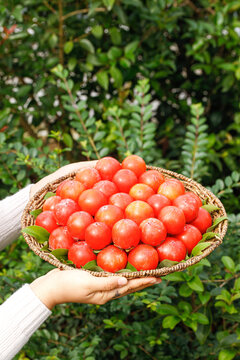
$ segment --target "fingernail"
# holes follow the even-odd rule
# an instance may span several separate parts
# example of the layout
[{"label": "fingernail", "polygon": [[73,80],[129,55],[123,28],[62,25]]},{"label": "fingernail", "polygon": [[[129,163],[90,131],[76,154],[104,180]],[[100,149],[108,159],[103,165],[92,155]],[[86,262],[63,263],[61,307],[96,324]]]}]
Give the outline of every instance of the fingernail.
[{"label": "fingernail", "polygon": [[127,280],[126,278],[122,277],[121,276],[118,280],[118,285],[121,286],[126,285],[128,281]]}]

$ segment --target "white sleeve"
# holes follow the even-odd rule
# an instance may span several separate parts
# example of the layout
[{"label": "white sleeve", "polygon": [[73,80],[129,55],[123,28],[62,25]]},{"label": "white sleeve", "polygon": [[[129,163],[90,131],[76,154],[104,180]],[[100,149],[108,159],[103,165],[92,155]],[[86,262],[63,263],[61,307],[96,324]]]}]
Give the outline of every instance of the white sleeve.
[{"label": "white sleeve", "polygon": [[19,191],[15,194],[4,199],[0,201],[0,250],[1,250],[8,245],[14,241],[20,235],[21,225],[21,219],[22,213],[29,199],[29,194],[31,185],[29,185]]},{"label": "white sleeve", "polygon": [[11,360],[20,350],[24,346],[31,336],[48,317],[52,313],[38,298],[33,292],[28,284],[26,284],[18,290],[0,306],[0,360]]}]

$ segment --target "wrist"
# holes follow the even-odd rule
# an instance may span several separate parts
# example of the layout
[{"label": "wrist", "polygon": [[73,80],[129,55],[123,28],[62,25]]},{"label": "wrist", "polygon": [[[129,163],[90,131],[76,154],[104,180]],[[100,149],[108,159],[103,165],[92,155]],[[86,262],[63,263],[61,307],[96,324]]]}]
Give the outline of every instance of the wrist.
[{"label": "wrist", "polygon": [[48,276],[51,274],[47,274],[41,277],[40,277],[33,281],[30,285],[30,287],[33,292],[46,307],[50,310],[57,304],[56,297],[56,284],[52,276]]}]

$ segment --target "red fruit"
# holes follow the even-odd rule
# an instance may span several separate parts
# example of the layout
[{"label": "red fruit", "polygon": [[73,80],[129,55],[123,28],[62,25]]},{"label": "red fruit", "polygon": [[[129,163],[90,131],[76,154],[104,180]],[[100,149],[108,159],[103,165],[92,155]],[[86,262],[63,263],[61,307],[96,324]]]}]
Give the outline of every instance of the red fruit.
[{"label": "red fruit", "polygon": [[50,233],[55,229],[59,226],[58,225],[55,217],[53,212],[51,211],[44,211],[38,215],[35,221],[35,225],[40,226],[47,230]]},{"label": "red fruit", "polygon": [[156,170],[151,170],[143,172],[139,178],[139,182],[142,183],[143,183],[151,187],[156,193],[159,187],[165,180],[164,176],[158,171]]},{"label": "red fruit", "polygon": [[77,201],[81,193],[85,190],[85,186],[81,183],[79,181],[73,180],[68,180],[68,181],[64,183],[60,191],[60,195],[62,199],[71,199],[75,201]]},{"label": "red fruit", "polygon": [[92,250],[85,241],[78,241],[80,242],[75,242],[71,247],[68,252],[68,259],[73,262],[76,266],[78,268],[80,268],[86,264],[91,261],[96,260],[96,256]]},{"label": "red fruit", "polygon": [[145,162],[140,156],[134,155],[130,155],[125,158],[122,163],[122,168],[124,169],[128,169],[134,172],[138,178],[142,173],[144,173],[146,170],[146,166]]},{"label": "red fruit", "polygon": [[68,220],[69,216],[75,212],[80,210],[80,209],[78,205],[74,200],[70,199],[63,199],[57,204],[56,205],[54,209],[54,214],[58,224],[63,226],[66,225]]},{"label": "red fruit", "polygon": [[185,259],[187,251],[187,249],[184,243],[180,240],[176,238],[172,237],[167,237],[165,241],[160,245],[157,248],[157,250],[159,257],[160,262],[164,260],[168,260],[175,261],[179,262]]},{"label": "red fruit", "polygon": [[179,180],[175,179],[169,179],[160,185],[160,186],[157,193],[165,196],[171,200],[173,200],[179,196],[184,194],[185,192],[185,190],[183,185]]},{"label": "red fruit", "polygon": [[129,219],[122,219],[115,223],[112,229],[112,238],[113,242],[116,246],[121,248],[124,249],[129,249],[133,247],[137,246],[140,240],[140,230],[137,224],[133,221]]},{"label": "red fruit", "polygon": [[193,197],[197,202],[199,207],[203,206],[202,205],[202,201],[198,195],[190,191],[188,192],[186,192],[185,195],[188,196]]},{"label": "red fruit", "polygon": [[55,205],[57,204],[61,201],[61,197],[59,196],[52,196],[45,200],[45,201],[43,205],[43,211],[46,211],[51,210],[49,211],[54,211]]},{"label": "red fruit", "polygon": [[99,208],[108,203],[107,197],[100,191],[96,189],[88,189],[83,192],[80,196],[78,200],[79,205],[82,210],[87,212],[94,216],[99,209]]},{"label": "red fruit", "polygon": [[155,218],[149,218],[141,222],[140,226],[141,234],[141,239],[143,243],[148,244],[153,246],[157,246],[161,244],[165,239],[167,235],[167,231],[165,225],[159,220]]},{"label": "red fruit", "polygon": [[114,194],[118,192],[118,188],[117,187],[112,181],[106,180],[102,180],[98,182],[93,186],[93,189],[96,189],[100,191],[108,198],[112,196]]},{"label": "red fruit", "polygon": [[135,200],[137,201],[134,201],[127,206],[125,210],[125,217],[134,221],[139,225],[144,220],[151,217],[154,217],[154,212],[152,208],[149,204],[145,202],[140,200]]},{"label": "red fruit", "polygon": [[194,221],[190,222],[192,223],[190,224],[198,228],[202,234],[206,232],[208,228],[212,225],[212,220],[211,216],[208,211],[200,207],[198,213],[198,214]]},{"label": "red fruit", "polygon": [[160,210],[158,218],[162,221],[166,228],[168,234],[172,234],[173,235],[182,232],[186,222],[184,214],[182,210],[174,206],[166,206]]},{"label": "red fruit", "polygon": [[183,194],[185,195],[181,195],[175,199],[174,199],[172,204],[177,207],[183,210],[185,217],[187,223],[188,223],[194,220],[197,216],[199,208],[198,201],[192,196],[187,195]]},{"label": "red fruit", "polygon": [[115,223],[120,220],[124,218],[124,214],[122,210],[118,207],[113,205],[104,205],[98,210],[95,216],[95,221],[102,222],[109,226],[111,229]]},{"label": "red fruit", "polygon": [[63,181],[58,185],[58,186],[56,190],[56,195],[59,196],[60,196],[60,192],[64,184],[70,180],[67,179]]},{"label": "red fruit", "polygon": [[144,270],[149,270],[156,269],[158,265],[159,259],[157,251],[155,248],[149,245],[144,244],[140,244],[129,252],[128,259],[129,263],[134,266],[137,270],[137,271]]},{"label": "red fruit", "polygon": [[184,227],[184,231],[177,235],[176,234],[176,238],[182,241],[185,245],[189,254],[190,254],[192,250],[198,243],[202,238],[202,235],[200,231],[195,226],[188,224],[187,223]]},{"label": "red fruit", "polygon": [[127,255],[124,250],[121,249],[113,245],[109,245],[109,246],[102,250],[101,250],[97,256],[97,265],[101,267],[104,271],[115,273],[115,272],[125,268],[125,267],[127,263]]},{"label": "red fruit", "polygon": [[105,157],[97,161],[95,168],[97,169],[100,175],[103,180],[109,180],[111,181],[116,172],[122,168],[121,164],[115,159],[111,157]]},{"label": "red fruit", "polygon": [[159,194],[155,194],[148,198],[147,203],[153,208],[155,216],[158,217],[159,213],[162,208],[166,206],[170,206],[172,204],[171,200],[169,200],[166,196]]},{"label": "red fruit", "polygon": [[105,247],[111,243],[112,236],[111,229],[111,228],[104,223],[100,222],[94,222],[88,226],[85,232],[85,238],[86,242],[92,249],[97,250],[103,249]]},{"label": "red fruit", "polygon": [[86,189],[92,188],[95,183],[101,180],[101,177],[98,171],[94,168],[90,167],[85,167],[87,168],[81,168],[81,169],[77,171],[75,179],[78,181],[79,181],[84,185]]},{"label": "red fruit", "polygon": [[123,210],[124,211],[127,206],[133,201],[133,199],[129,194],[123,193],[116,193],[111,196],[109,200],[109,204],[117,206]]},{"label": "red fruit", "polygon": [[126,169],[121,169],[114,175],[113,180],[120,192],[128,193],[132,186],[136,184],[137,182],[137,177],[133,171]]},{"label": "red fruit", "polygon": [[141,184],[137,183],[130,189],[129,194],[133,199],[138,200],[147,201],[149,197],[153,195],[154,194],[154,190],[149,186],[145,184]]},{"label": "red fruit", "polygon": [[49,238],[49,247],[54,250],[55,249],[61,248],[64,249],[70,249],[74,242],[74,240],[69,233],[66,226],[61,226],[52,231]]},{"label": "red fruit", "polygon": [[87,228],[90,224],[94,222],[92,216],[88,213],[84,211],[80,211],[73,213],[69,218],[67,222],[67,227],[70,234],[74,239],[84,240],[85,238],[85,232]]}]

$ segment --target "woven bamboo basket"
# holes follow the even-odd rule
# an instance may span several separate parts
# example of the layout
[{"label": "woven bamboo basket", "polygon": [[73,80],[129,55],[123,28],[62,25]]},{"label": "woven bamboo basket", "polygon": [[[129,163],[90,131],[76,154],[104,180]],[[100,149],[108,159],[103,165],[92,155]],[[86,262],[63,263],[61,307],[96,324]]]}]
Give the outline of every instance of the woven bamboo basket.
[{"label": "woven bamboo basket", "polygon": [[[127,278],[135,278],[151,276],[157,277],[161,277],[170,273],[181,271],[197,263],[207,256],[221,244],[226,233],[228,223],[226,219],[217,225],[213,231],[217,236],[207,241],[211,244],[205,249],[204,249],[200,255],[194,256],[184,261],[169,267],[163,267],[153,270],[148,270],[132,272],[111,273],[107,272],[100,272],[88,270],[84,270],[97,277],[108,276],[123,276]],[[162,173],[165,178],[174,178],[180,180],[183,184],[186,190],[196,193],[201,199],[206,201],[207,204],[211,204],[216,206],[220,209],[211,214],[213,221],[219,217],[226,216],[226,212],[223,205],[219,199],[210,191],[195,181],[175,172],[164,169],[151,166],[147,166],[147,169],[152,170],[156,170]],[[59,184],[66,179],[74,179],[76,172],[75,172],[59,178],[53,182],[49,183],[36,193],[34,197],[29,201],[23,213],[21,221],[22,229],[26,227],[34,224],[35,218],[29,213],[33,210],[42,208],[44,201],[44,196],[49,192],[55,192]],[[61,262],[52,254],[40,249],[44,246],[38,243],[35,238],[25,233],[23,235],[28,245],[33,252],[41,258],[58,268],[63,269],[75,269],[71,266]]]}]

